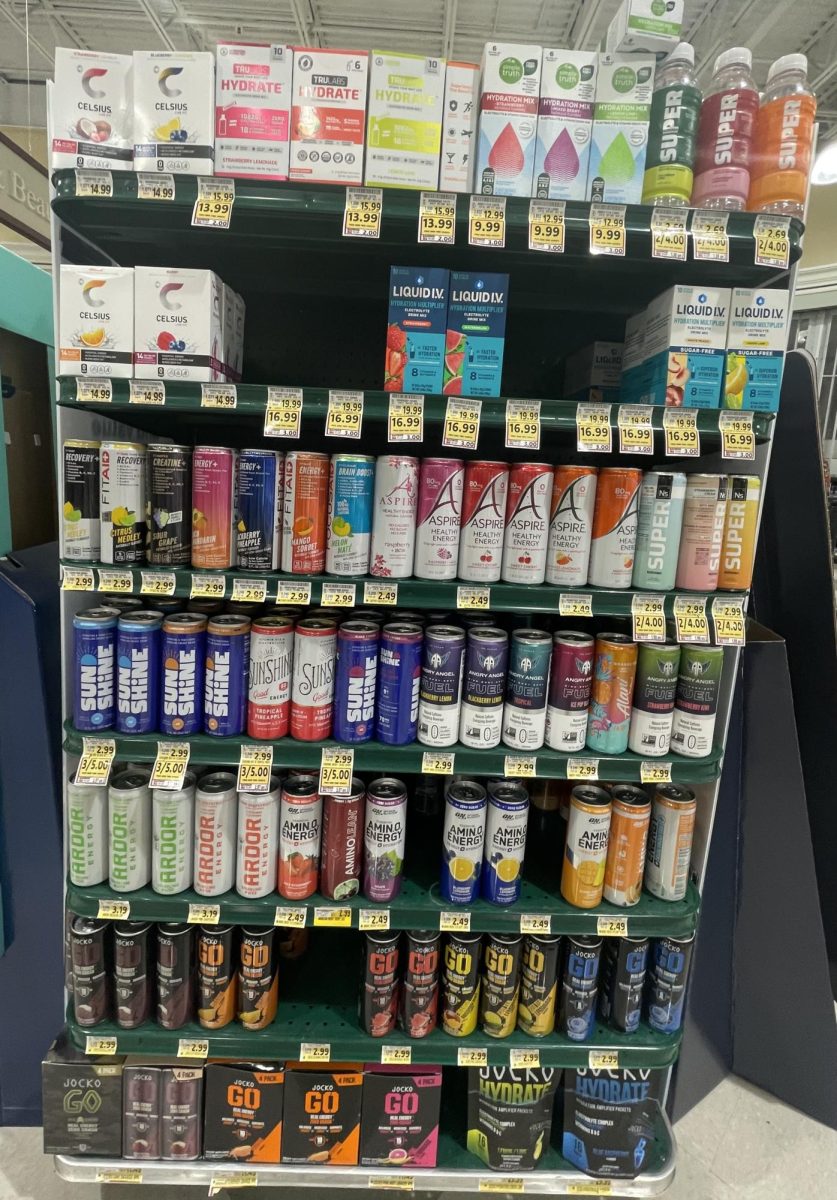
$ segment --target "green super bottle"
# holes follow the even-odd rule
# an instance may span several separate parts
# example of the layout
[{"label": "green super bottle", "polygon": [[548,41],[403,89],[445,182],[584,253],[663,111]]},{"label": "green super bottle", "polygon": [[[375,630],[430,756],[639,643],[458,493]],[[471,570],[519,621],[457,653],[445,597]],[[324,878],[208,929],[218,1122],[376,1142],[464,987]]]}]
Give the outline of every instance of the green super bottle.
[{"label": "green super bottle", "polygon": [[641,203],[659,206],[682,207],[690,205],[698,125],[702,96],[694,75],[694,48],[689,43],[679,43],[664,61],[657,73],[651,107],[648,145]]}]

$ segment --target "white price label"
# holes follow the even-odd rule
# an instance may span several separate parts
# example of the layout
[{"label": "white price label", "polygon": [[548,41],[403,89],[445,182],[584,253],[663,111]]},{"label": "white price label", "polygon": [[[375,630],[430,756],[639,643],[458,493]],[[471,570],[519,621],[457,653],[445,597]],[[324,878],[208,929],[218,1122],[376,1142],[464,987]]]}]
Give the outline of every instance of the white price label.
[{"label": "white price label", "polygon": [[269,386],[268,391],[263,432],[265,437],[276,437],[299,438],[301,430],[301,421],[304,402],[302,389]]},{"label": "white price label", "polygon": [[618,1070],[619,1066],[619,1054],[618,1050],[600,1050],[590,1049],[588,1059],[588,1065],[590,1069]]},{"label": "white price label", "polygon": [[69,591],[95,591],[95,576],[92,568],[77,568],[62,566],[61,570],[62,576],[62,590]]},{"label": "white price label", "polygon": [[229,230],[235,198],[235,184],[233,179],[209,177],[200,177],[197,181],[198,189],[192,216],[191,226]]},{"label": "white price label", "polygon": [[411,1065],[411,1046],[389,1046],[383,1045],[381,1049],[380,1061],[382,1065]]},{"label": "white price label", "polygon": [[691,228],[693,257],[695,261],[706,261],[729,262],[729,238],[727,232],[729,213],[722,211],[696,209],[692,215]]},{"label": "white price label", "polygon": [[140,590],[142,594],[152,595],[173,596],[176,588],[176,577],[174,572],[154,571],[143,571],[141,573],[141,581]]},{"label": "white price label", "polygon": [[99,591],[114,594],[131,594],[133,590],[133,576],[131,570],[105,569],[98,569],[98,585]]},{"label": "white price label", "polygon": [[296,581],[280,581],[277,590],[277,603],[298,606],[310,605],[311,599],[312,586],[310,582]]},{"label": "white price label", "polygon": [[377,909],[373,910],[365,909],[359,910],[358,923],[358,929],[361,931],[384,931],[390,929],[390,913],[389,909]]},{"label": "white price label", "polygon": [[444,422],[442,443],[444,447],[475,450],[478,444],[481,412],[481,400],[459,399],[455,397],[448,397]]},{"label": "white price label", "polygon": [[418,244],[454,245],[455,240],[456,204],[456,194],[449,192],[427,192],[423,191],[420,198],[418,230]]},{"label": "white price label", "polygon": [[270,791],[274,748],[271,744],[257,745],[244,743],[241,747],[237,781],[237,791],[242,792],[265,793]]},{"label": "white price label", "polygon": [[591,593],[560,593],[559,598],[559,615],[563,617],[593,617],[593,598]]},{"label": "white price label", "polygon": [[342,232],[344,237],[379,238],[381,229],[383,193],[381,188],[347,187]]},{"label": "white price label", "polygon": [[528,225],[528,246],[530,250],[542,251],[552,253],[563,253],[565,248],[565,201],[542,201],[535,199],[530,201]]},{"label": "white price label", "polygon": [[172,201],[175,197],[175,185],[174,176],[169,173],[154,173],[140,172],[135,175],[137,186],[137,195],[139,200]]},{"label": "white price label", "polygon": [[488,1052],[486,1048],[482,1047],[471,1047],[459,1046],[457,1052],[457,1065],[461,1067],[480,1067],[488,1065]]},{"label": "white price label", "polygon": [[541,435],[541,401],[506,401],[505,446],[509,449],[524,449],[539,450]]},{"label": "white price label", "polygon": [[626,256],[626,230],[625,226],[626,206],[591,203],[589,215],[589,248],[592,255]]},{"label": "white price label", "polygon": [[535,756],[508,755],[504,755],[504,777],[509,778],[532,778],[537,776],[537,760]]},{"label": "white price label", "polygon": [[422,774],[438,774],[449,775],[454,773],[455,754],[449,752],[425,751],[422,755]]},{"label": "white price label", "polygon": [[665,208],[661,207],[653,209],[651,221],[652,245],[652,258],[686,261],[687,253],[687,231],[688,209]]},{"label": "white price label", "polygon": [[619,433],[619,454],[645,454],[652,455],[654,451],[654,437],[652,421],[653,407],[644,405],[620,405],[617,418]]},{"label": "white price label", "polygon": [[398,583],[388,583],[368,581],[364,585],[364,591],[363,596],[364,604],[393,606],[398,604]]},{"label": "white price label", "polygon": [[101,170],[77,169],[75,173],[75,191],[78,198],[86,197],[107,199],[113,197],[113,176],[111,171]]},{"label": "white price label", "polygon": [[80,377],[76,379],[76,402],[81,403],[111,403],[113,398],[113,391],[111,379],[84,378]]},{"label": "white price label", "polygon": [[599,759],[582,759],[568,758],[566,766],[566,776],[568,780],[589,781],[594,781],[598,779]]},{"label": "white price label", "polygon": [[457,610],[465,609],[487,611],[490,607],[490,587],[484,586],[457,586]]},{"label": "white price label", "polygon": [[319,778],[319,791],[321,795],[346,796],[351,795],[352,787],[354,756],[354,750],[350,748],[324,747],[322,751]]},{"label": "white price label", "polygon": [[209,1043],[208,1039],[182,1038],[178,1040],[177,1058],[191,1058],[204,1059],[208,1057],[209,1051]]},{"label": "white price label", "polygon": [[527,1068],[538,1069],[540,1066],[540,1057],[538,1049],[520,1048],[512,1048],[509,1052],[509,1063],[510,1067],[523,1069]]},{"label": "white price label", "polygon": [[611,405],[594,402],[578,404],[576,414],[577,436],[577,448],[578,452],[610,454],[612,449]]},{"label": "white price label", "polygon": [[624,937],[628,937],[628,918],[625,916],[597,916],[597,936]]},{"label": "white price label", "polygon": [[187,924],[216,925],[220,922],[220,915],[221,911],[220,904],[206,903],[190,903],[188,907],[187,920]]},{"label": "white price label", "polygon": [[274,915],[274,926],[286,928],[304,928],[307,920],[307,909],[303,907],[291,907],[277,906]]},{"label": "white price label", "polygon": [[259,604],[264,603],[267,597],[267,580],[263,578],[235,578],[233,581],[232,600],[247,603],[254,603]]},{"label": "white price label", "polygon": [[164,406],[166,401],[166,387],[164,382],[160,381],[131,380],[129,384],[129,404],[152,406]]},{"label": "white price label", "polygon": [[321,591],[321,605],[325,607],[336,607],[351,608],[355,606],[356,600],[356,584],[334,583],[323,583]]},{"label": "white price label", "polygon": [[227,578],[222,574],[214,575],[200,574],[191,574],[190,599],[198,598],[217,599],[224,599]]},{"label": "white price label", "polygon": [[520,919],[520,934],[547,935],[551,934],[551,916],[547,914],[521,914]]},{"label": "white price label", "polygon": [[228,383],[220,384],[205,384],[201,385],[201,408],[229,410],[234,410],[237,406],[237,389],[235,384]]},{"label": "white price label", "polygon": [[664,599],[662,595],[641,594],[632,596],[631,606],[633,627],[633,641],[638,642],[665,642],[666,630],[664,606]]},{"label": "white price label", "polygon": [[470,932],[471,922],[471,913],[467,910],[449,911],[440,913],[439,924],[439,928],[441,932],[455,933],[465,933]]},{"label": "white price label", "polygon": [[117,1050],[117,1038],[114,1036],[108,1036],[86,1035],[85,1040],[85,1054],[91,1056],[108,1056],[116,1054]]},{"label": "white price label", "polygon": [[100,899],[98,903],[97,918],[103,920],[127,920],[130,915],[130,901],[108,900]]},{"label": "white price label", "polygon": [[667,408],[663,415],[663,426],[665,442],[665,456],[670,457],[698,457],[700,453],[700,439],[697,424],[697,414],[696,410]]},{"label": "white price label", "polygon": [[306,1063],[326,1063],[330,1061],[331,1051],[330,1044],[318,1043],[301,1043],[299,1054],[299,1061]]}]

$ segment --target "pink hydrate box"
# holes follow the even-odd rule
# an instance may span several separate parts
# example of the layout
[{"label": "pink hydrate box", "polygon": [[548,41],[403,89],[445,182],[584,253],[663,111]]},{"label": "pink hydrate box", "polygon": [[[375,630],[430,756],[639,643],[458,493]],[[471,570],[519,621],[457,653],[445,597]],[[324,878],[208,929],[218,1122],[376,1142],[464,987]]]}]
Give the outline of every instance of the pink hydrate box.
[{"label": "pink hydrate box", "polygon": [[290,47],[280,44],[219,42],[216,55],[215,158],[215,175],[280,180],[288,179],[290,117],[293,56]]}]

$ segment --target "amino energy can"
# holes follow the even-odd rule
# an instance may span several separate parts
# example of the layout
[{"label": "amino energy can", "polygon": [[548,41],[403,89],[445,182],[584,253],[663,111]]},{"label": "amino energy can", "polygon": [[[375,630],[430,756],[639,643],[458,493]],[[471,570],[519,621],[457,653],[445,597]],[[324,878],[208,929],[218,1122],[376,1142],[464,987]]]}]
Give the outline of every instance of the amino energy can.
[{"label": "amino energy can", "polygon": [[293,669],[290,716],[290,733],[295,740],[318,741],[329,736],[332,726],[334,691],[334,668],[337,641],[336,622],[332,617],[308,617],[297,622],[295,628]]},{"label": "amino energy can", "polygon": [[681,649],[675,642],[643,643],[639,645],[628,742],[629,749],[645,758],[665,755],[669,751]]},{"label": "amino energy can", "polygon": [[181,567],[190,564],[192,548],[192,447],[184,445],[152,444],[147,447],[148,505],[150,515],[148,532],[147,559],[151,565]]},{"label": "amino energy can", "polygon": [[671,734],[671,749],[682,755],[695,758],[705,757],[711,753],[712,747],[724,657],[723,647],[683,646],[681,654]]},{"label": "amino energy can", "polygon": [[192,566],[205,570],[224,570],[236,565],[237,456],[237,451],[228,448],[208,446],[196,446],[193,456],[192,494]]},{"label": "amino energy can", "polygon": [[67,440],[63,446],[62,557],[72,562],[96,562],[100,560],[101,529],[100,524],[100,445],[99,441]]},{"label": "amino energy can", "polygon": [[546,744],[552,749],[569,752],[580,750],[585,744],[593,674],[594,640],[592,636],[574,631],[559,631],[553,634],[553,642],[545,733]]},{"label": "amino energy can", "polygon": [[150,772],[144,769],[130,769],[121,772],[110,780],[108,791],[109,831],[109,865],[108,880],[110,888],[120,893],[138,890],[149,883],[151,876],[151,796],[149,788]]},{"label": "amino energy can", "polygon": [[224,771],[216,771],[201,777],[196,789],[193,887],[199,896],[215,896],[224,894],[232,888],[235,880],[237,803],[235,774]]},{"label": "amino energy can", "polygon": [[647,843],[645,870],[645,887],[661,900],[676,901],[684,898],[687,891],[691,853],[697,804],[694,792],[687,788],[672,784],[657,786],[653,801]]},{"label": "amino energy can", "polygon": [[439,990],[440,932],[428,931],[407,931],[405,935],[406,962],[401,989],[399,1012],[399,1024],[409,1038],[421,1038],[428,1035],[436,1026]]},{"label": "amino energy can", "polygon": [[398,455],[384,455],[377,458],[375,467],[374,510],[371,540],[370,575],[396,579],[409,577],[413,574],[419,482],[419,460],[413,457]]},{"label": "amino energy can", "polygon": [[173,613],[164,619],[161,640],[162,675],[160,727],[162,732],[168,735],[189,735],[199,732],[202,727],[207,618],[199,613]]},{"label": "amino energy can", "polygon": [[346,899],[359,893],[362,867],[362,846],[364,823],[365,789],[363,782],[358,777],[353,777],[351,795],[347,796],[323,795],[320,891],[325,898],[338,901]]},{"label": "amino energy can", "polygon": [[250,633],[247,717],[247,733],[249,737],[264,740],[275,740],[287,736],[290,726],[291,688],[294,640],[294,620],[289,617],[273,613],[253,620]]},{"label": "amino energy can", "polygon": [[469,582],[484,583],[496,582],[500,580],[509,478],[509,467],[507,463],[475,460],[467,463],[465,467],[458,565],[458,577]]},{"label": "amino energy can", "polygon": [[520,992],[517,1021],[518,1027],[529,1036],[540,1037],[548,1036],[554,1031],[557,994],[558,961],[560,950],[560,938],[556,936],[542,936],[528,935],[524,937],[520,978]]},{"label": "amino energy can", "polygon": [[244,732],[247,714],[250,636],[250,619],[233,613],[212,617],[208,622],[206,644],[206,666],[204,692],[204,732],[218,736],[233,736]]},{"label": "amino energy can", "polygon": [[421,744],[434,747],[453,746],[458,740],[460,721],[462,673],[465,651],[465,633],[462,628],[452,625],[431,625],[425,630],[418,716],[418,740]]},{"label": "amino energy can", "polygon": [[100,547],[101,561],[108,565],[125,566],[144,561],[145,556],[146,526],[146,447],[140,444],[103,441],[100,448]]},{"label": "amino energy can", "polygon": [[406,837],[407,805],[407,788],[401,780],[390,777],[381,777],[371,782],[367,787],[364,829],[363,894],[368,899],[382,902],[394,899],[401,889]]},{"label": "amino energy can", "polygon": [[163,1029],[178,1030],[192,1018],[194,1005],[193,940],[193,927],[188,924],[176,924],[165,923],[157,925],[157,946],[156,951],[157,973],[157,1022]]},{"label": "amino energy can", "polygon": [[70,929],[70,954],[72,965],[73,997],[74,1014],[77,1024],[83,1027],[95,1026],[105,1020],[109,1014],[108,980],[105,941],[106,923],[95,919],[76,916],[72,921]]},{"label": "amino energy can", "polygon": [[534,585],[542,584],[545,578],[551,495],[553,488],[553,467],[547,464],[535,463],[515,463],[511,468],[508,486],[508,495],[502,557],[502,579],[507,582]]},{"label": "amino energy can", "polygon": [[237,830],[238,844],[237,850],[235,887],[239,895],[254,899],[271,894],[276,890],[277,878],[277,860],[279,845],[280,788],[278,784],[265,793],[238,792]]},{"label": "amino energy can", "polygon": [[421,461],[415,552],[413,573],[417,578],[436,580],[453,580],[457,574],[458,554],[464,480],[464,463],[461,459],[426,458]]},{"label": "amino energy can", "polygon": [[678,940],[666,937],[655,940],[652,946],[650,964],[646,980],[646,1017],[651,1028],[664,1033],[676,1033],[682,1024],[686,988],[694,940],[694,934],[690,939]]},{"label": "amino energy can", "polygon": [[333,736],[337,741],[354,744],[370,741],[375,733],[375,709],[380,633],[380,627],[372,621],[350,619],[342,622],[338,628],[334,696]]},{"label": "amino energy can", "polygon": [[67,781],[67,851],[71,884],[82,887],[88,887],[104,882],[108,874],[108,786],[78,786],[71,780]]},{"label": "amino energy can", "polygon": [[280,452],[262,449],[242,449],[238,462],[238,516],[236,530],[236,545],[237,561],[240,568],[247,571],[266,572],[278,570],[280,565],[284,490],[284,455]]},{"label": "amino energy can", "polygon": [[568,826],[561,881],[561,894],[568,903],[580,908],[593,908],[601,902],[605,875],[605,867],[611,818],[611,794],[602,788],[589,783],[573,787],[571,794]]},{"label": "amino energy can", "polygon": [[337,454],[332,457],[330,465],[326,554],[326,570],[328,574],[340,576],[365,575],[369,570],[372,518],[372,507],[375,473],[375,459],[370,456],[350,454]]},{"label": "amino energy can", "polygon": [[442,1026],[445,1032],[453,1036],[462,1037],[470,1035],[476,1029],[480,992],[480,955],[482,939],[480,934],[450,934],[443,952],[443,997]]},{"label": "amino energy can", "polygon": [[106,607],[84,609],[73,616],[74,685],[73,692],[73,719],[76,730],[90,732],[112,728],[115,722],[116,694],[115,680],[116,668],[115,664],[118,614],[116,610]]},{"label": "amino energy can", "polygon": [[122,1028],[132,1029],[142,1025],[151,1016],[152,994],[151,963],[149,957],[149,939],[152,926],[146,922],[119,922],[113,926],[114,950],[114,1003],[116,1023]]},{"label": "amino energy can", "polygon": [[117,704],[116,727],[119,732],[144,733],[158,730],[158,716],[161,630],[164,616],[159,611],[143,611],[122,613],[118,620],[116,660],[117,664]]},{"label": "amino energy can", "polygon": [[319,871],[323,801],[318,791],[318,782],[315,776],[302,775],[284,780],[281,794],[279,831],[278,893],[286,899],[299,900],[309,897],[316,891]]},{"label": "amino energy can", "polygon": [[755,551],[761,484],[758,476],[730,476],[728,491],[729,497],[726,514],[718,582],[718,590],[746,590],[751,586]]},{"label": "amino energy can", "polygon": [[405,620],[384,624],[381,635],[378,669],[376,712],[376,737],[379,742],[389,745],[404,745],[416,740],[418,724],[419,698],[424,635],[422,626]]},{"label": "amino energy can", "polygon": [[236,974],[233,964],[235,926],[201,926],[197,936],[197,1015],[201,1026],[208,1029],[220,1029],[229,1024],[236,1016]]},{"label": "amino energy can", "polygon": [[364,960],[364,981],[360,999],[361,1021],[365,1032],[372,1037],[381,1037],[390,1034],[395,1027],[398,1004],[398,972],[400,933],[366,933]]},{"label": "amino energy can", "polygon": [[675,583],[676,587],[701,592],[711,592],[717,590],[726,512],[728,478],[723,475],[697,474],[688,476]]},{"label": "amino energy can", "polygon": [[601,633],[595,640],[595,662],[586,740],[588,748],[610,755],[622,753],[627,749],[637,662],[637,646],[628,635],[617,633]]},{"label": "amino energy can", "polygon": [[589,582],[595,586],[612,589],[628,589],[631,584],[637,534],[639,490],[642,482],[642,471],[637,468],[619,468],[600,469],[597,484],[588,577]]},{"label": "amino energy can", "polygon": [[650,471],[645,473],[640,489],[637,534],[632,580],[633,587],[662,591],[674,589],[687,484],[686,475],[681,472]]},{"label": "amino energy can", "polygon": [[598,469],[594,467],[566,464],[556,466],[554,472],[545,578],[547,583],[561,587],[578,587],[587,584],[593,520],[596,496]]},{"label": "amino energy can", "polygon": [[632,906],[639,902],[643,882],[647,839],[652,805],[647,794],[642,788],[629,784],[616,784],[611,789],[612,804],[603,892],[604,900],[621,907]]},{"label": "amino energy can", "polygon": [[440,893],[443,900],[461,904],[471,904],[477,897],[482,867],[487,808],[487,793],[482,785],[473,781],[458,780],[451,783],[446,792],[443,828],[443,846]]},{"label": "amino energy can", "polygon": [[281,555],[281,568],[283,572],[295,574],[318,574],[324,570],[326,557],[326,532],[329,468],[329,455],[293,450],[288,453],[285,460],[283,513]]},{"label": "amino energy can", "polygon": [[271,1024],[275,1018],[278,1004],[278,974],[275,941],[275,928],[241,929],[240,962],[238,977],[238,1017],[245,1028],[256,1030],[264,1028]]},{"label": "amino energy can", "polygon": [[512,748],[527,752],[541,748],[544,743],[546,722],[547,696],[552,648],[552,634],[538,629],[519,629],[512,633],[503,717],[502,743]]},{"label": "amino energy can", "polygon": [[580,1042],[588,1040],[594,1031],[602,937],[567,936],[561,978],[562,983],[559,1010],[559,1032],[573,1041]]},{"label": "amino energy can", "polygon": [[614,1028],[625,1033],[634,1033],[639,1025],[647,966],[649,943],[648,938],[624,938],[606,939],[601,970],[601,992],[600,1009],[602,1018]]},{"label": "amino energy can", "polygon": [[512,904],[519,899],[528,820],[529,796],[524,784],[511,780],[493,780],[488,782],[488,797],[484,846],[484,861],[481,876],[481,888],[484,899],[497,904]]},{"label": "amino energy can", "polygon": [[474,748],[493,748],[500,744],[502,732],[504,699],[508,658],[508,633],[492,626],[478,625],[468,629],[460,714],[459,739],[462,744]]},{"label": "amino energy can", "polygon": [[187,771],[181,790],[156,789],[152,790],[152,859],[151,886],[156,893],[166,895],[177,894],[192,886],[194,863],[194,836],[196,781],[194,773]]},{"label": "amino energy can", "polygon": [[488,934],[484,941],[480,1004],[480,1022],[483,1033],[491,1037],[502,1038],[509,1036],[513,1031],[517,1020],[522,936],[518,934]]}]

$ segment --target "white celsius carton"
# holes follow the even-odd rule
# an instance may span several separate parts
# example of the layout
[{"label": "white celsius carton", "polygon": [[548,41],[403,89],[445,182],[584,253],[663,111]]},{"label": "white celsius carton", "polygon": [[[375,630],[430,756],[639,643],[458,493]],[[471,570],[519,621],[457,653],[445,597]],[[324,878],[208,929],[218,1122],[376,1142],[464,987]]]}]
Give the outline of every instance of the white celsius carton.
[{"label": "white celsius carton", "polygon": [[648,137],[648,130],[655,69],[654,56],[600,54],[599,59],[593,129],[587,185],[587,198],[612,203],[640,203],[641,198]]},{"label": "white celsius carton", "polygon": [[219,42],[216,53],[215,135],[215,175],[280,180],[288,179],[290,114],[293,56],[290,47],[280,44]]},{"label": "white celsius carton", "polygon": [[679,42],[684,12],[684,0],[624,0],[607,29],[605,49],[608,53],[646,50],[658,53],[668,53]]},{"label": "white celsius carton", "polygon": [[370,186],[390,186],[434,190],[438,187],[440,142],[445,80],[445,59],[373,50],[370,59],[365,175],[365,183]]},{"label": "white celsius carton", "polygon": [[362,185],[369,54],[363,51],[294,47],[289,178],[303,182],[320,182],[353,185]]},{"label": "white celsius carton", "polygon": [[732,292],[727,342],[726,373],[722,404],[724,408],[768,412],[778,411],[785,353],[787,346],[788,292],[780,289],[734,288]]},{"label": "white celsius carton", "polygon": [[473,184],[475,141],[479,100],[479,65],[448,60],[446,69],[439,182],[439,190],[461,193],[471,193]]},{"label": "white celsius carton", "polygon": [[596,341],[569,356],[565,363],[564,384],[564,395],[568,398],[585,398],[591,388],[599,392],[596,398],[608,402],[618,401],[622,363],[623,343]]},{"label": "white celsius carton", "polygon": [[59,375],[107,376],[117,378],[130,378],[132,374],[134,327],[134,269],[121,267],[85,267],[61,265],[59,282]]},{"label": "white celsius carton", "polygon": [[201,269],[139,267],[135,267],[135,308],[134,373],[137,378],[208,382],[218,382],[224,379],[222,364],[224,320],[223,284],[213,272]]},{"label": "white celsius carton", "polygon": [[223,304],[222,310],[223,320],[223,347],[222,360],[224,377],[230,380],[234,380],[233,372],[235,356],[236,316],[235,293],[229,285],[221,281]]},{"label": "white celsius carton", "polygon": [[541,78],[534,171],[534,196],[545,199],[585,200],[596,87],[598,56],[597,51],[578,51],[558,49],[544,49]]},{"label": "white celsius carton", "polygon": [[474,186],[477,193],[530,197],[532,188],[542,50],[540,46],[492,42],[485,45],[481,63],[481,88],[477,166]]},{"label": "white celsius carton", "polygon": [[204,52],[158,52],[134,51],[134,169],[138,171],[201,175],[212,175],[215,118],[214,103],[214,55]]},{"label": "white celsius carton", "polygon": [[71,168],[89,168],[115,170],[132,170],[133,149],[131,84],[133,61],[132,56],[56,47],[52,113],[53,136],[51,144],[50,163],[52,169]]},{"label": "white celsius carton", "polygon": [[651,302],[646,310],[641,391],[635,398],[637,402],[688,408],[719,408],[724,379],[726,346],[730,304],[730,289],[681,285],[675,285]]}]

